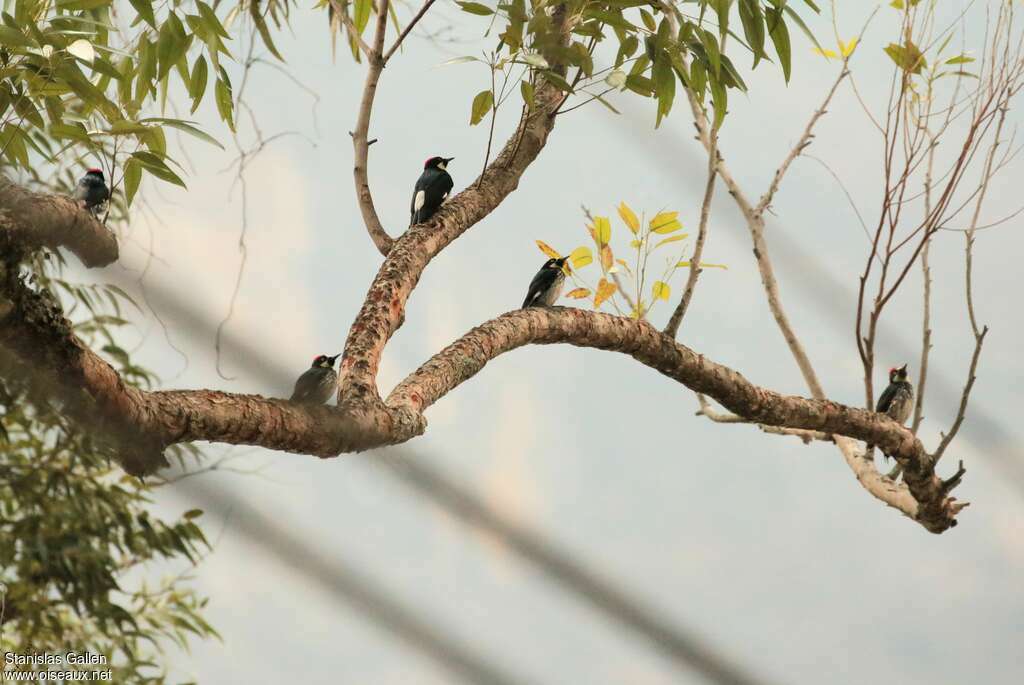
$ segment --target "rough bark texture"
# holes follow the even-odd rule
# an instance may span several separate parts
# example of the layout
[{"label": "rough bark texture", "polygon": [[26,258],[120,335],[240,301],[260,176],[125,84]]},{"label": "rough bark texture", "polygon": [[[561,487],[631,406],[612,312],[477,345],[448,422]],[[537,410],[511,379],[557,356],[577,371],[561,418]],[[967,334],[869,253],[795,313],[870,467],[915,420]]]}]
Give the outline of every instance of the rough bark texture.
[{"label": "rough bark texture", "polygon": [[19,187],[0,175],[0,232],[6,233],[9,239],[28,247],[65,248],[77,256],[86,267],[106,266],[118,259],[118,243],[113,233],[71,198],[38,193]]},{"label": "rough bark texture", "polygon": [[912,433],[884,415],[830,401],[785,395],[754,385],[736,371],[716,363],[678,343],[645,322],[571,308],[556,307],[512,311],[474,329],[435,356],[393,390],[387,404],[393,408],[404,406],[419,412],[480,371],[487,362],[498,355],[524,345],[562,343],[621,352],[700,393],[708,395],[733,412],[755,422],[841,435],[877,444],[904,466],[905,482],[918,505],[915,518],[934,533],[956,525],[955,515],[963,506],[948,496],[948,489],[935,474],[933,461]]},{"label": "rough bark texture", "polygon": [[489,214],[517,187],[522,174],[543,148],[554,125],[554,113],[563,98],[555,88],[544,85],[537,89],[534,109],[524,115],[516,131],[498,156],[475,182],[442,206],[429,222],[411,228],[395,242],[371,285],[362,307],[349,331],[341,365],[339,401],[348,406],[355,404],[380,403],[380,396],[376,386],[376,375],[384,346],[403,320],[406,303],[426,266],[439,252]]}]

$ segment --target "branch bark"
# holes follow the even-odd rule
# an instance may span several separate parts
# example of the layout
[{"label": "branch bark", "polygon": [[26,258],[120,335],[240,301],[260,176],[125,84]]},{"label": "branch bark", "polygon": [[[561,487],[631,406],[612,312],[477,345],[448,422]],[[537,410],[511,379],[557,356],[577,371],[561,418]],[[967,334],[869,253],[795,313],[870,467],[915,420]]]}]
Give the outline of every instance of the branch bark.
[{"label": "branch bark", "polygon": [[[382,54],[387,25],[388,9],[389,0],[380,0],[377,10],[377,19],[372,47],[367,47],[360,37],[360,44],[366,54],[368,65],[367,74],[355,129],[352,135],[354,150],[354,162],[353,173],[358,204],[369,236],[383,256],[387,256],[393,246],[394,242],[383,227],[375,208],[368,180],[368,133],[373,104],[378,82],[386,61]],[[347,12],[342,15],[348,19]]]},{"label": "branch bark", "polygon": [[118,259],[118,244],[113,232],[70,198],[34,192],[13,183],[0,174],[0,233],[15,243],[28,247],[66,248],[78,257],[86,267],[103,267]]},{"label": "branch bark", "polygon": [[966,504],[949,497],[942,481],[935,475],[933,461],[914,434],[884,415],[827,400],[788,396],[754,385],[736,371],[716,363],[671,339],[646,322],[571,308],[529,308],[510,312],[475,328],[429,360],[394,389],[386,403],[392,409],[405,408],[418,414],[481,370],[493,357],[525,345],[562,343],[624,353],[694,391],[712,397],[729,410],[751,422],[836,435],[879,444],[903,466],[905,486],[882,478],[875,470],[861,478],[878,491],[877,496],[919,522],[929,531],[938,533],[956,525],[956,515]]}]

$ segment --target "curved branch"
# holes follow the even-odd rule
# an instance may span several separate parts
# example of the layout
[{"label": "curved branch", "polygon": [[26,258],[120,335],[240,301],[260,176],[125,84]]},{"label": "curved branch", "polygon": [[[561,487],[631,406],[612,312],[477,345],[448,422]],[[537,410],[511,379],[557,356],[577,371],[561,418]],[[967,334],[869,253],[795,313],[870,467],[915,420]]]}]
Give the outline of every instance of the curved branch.
[{"label": "curved branch", "polygon": [[110,230],[71,198],[34,192],[15,184],[0,175],[0,235],[5,234],[14,242],[30,247],[66,248],[78,257],[85,266],[90,268],[106,266],[118,259],[118,246],[116,238]]},{"label": "curved branch", "polygon": [[525,345],[562,343],[624,353],[695,391],[710,396],[732,412],[752,422],[844,436],[878,444],[904,467],[905,487],[879,478],[877,489],[885,488],[889,493],[872,492],[922,524],[929,531],[938,533],[956,525],[955,515],[966,505],[949,497],[942,480],[935,475],[933,461],[915,436],[887,416],[825,399],[812,399],[784,395],[752,384],[738,372],[711,361],[655,329],[646,322],[570,308],[553,307],[512,311],[478,326],[426,362],[394,389],[387,401],[388,409],[419,413],[480,371],[489,361],[499,355]]}]

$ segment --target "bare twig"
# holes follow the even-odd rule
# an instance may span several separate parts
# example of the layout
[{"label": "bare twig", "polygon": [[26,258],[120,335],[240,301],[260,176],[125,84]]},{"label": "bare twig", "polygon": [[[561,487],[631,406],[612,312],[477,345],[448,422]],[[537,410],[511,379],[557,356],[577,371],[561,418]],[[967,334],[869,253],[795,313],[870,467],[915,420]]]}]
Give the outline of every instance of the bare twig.
[{"label": "bare twig", "polygon": [[[702,270],[700,266],[707,234],[707,228],[710,215],[717,174],[717,168],[720,158],[718,151],[718,125],[713,125],[709,135],[707,180],[701,210],[698,234],[693,253],[690,260],[688,277],[682,298],[670,318],[664,330],[665,334],[675,338],[693,296],[698,278]],[[704,126],[706,127],[706,117],[702,114]]]},{"label": "bare twig", "polygon": [[716,423],[728,423],[753,425],[763,432],[769,434],[798,437],[804,444],[809,444],[814,441],[834,442],[832,436],[824,432],[812,430],[774,426],[755,422],[735,414],[719,412],[712,408],[706,397],[700,393],[696,393],[699,405],[696,415],[703,416]]},{"label": "bare twig", "polygon": [[377,19],[372,48],[368,48],[367,56],[368,66],[361,103],[355,129],[352,135],[354,148],[354,166],[353,171],[357,198],[361,213],[368,233],[378,250],[386,257],[394,243],[383,227],[375,209],[368,181],[368,129],[378,81],[384,66],[383,47],[387,25],[389,0],[380,0],[377,10]]},{"label": "bare twig", "polygon": [[427,0],[418,12],[410,21],[391,47],[383,56],[383,62],[386,64],[394,53],[401,45],[406,37],[430,8],[436,0]]}]

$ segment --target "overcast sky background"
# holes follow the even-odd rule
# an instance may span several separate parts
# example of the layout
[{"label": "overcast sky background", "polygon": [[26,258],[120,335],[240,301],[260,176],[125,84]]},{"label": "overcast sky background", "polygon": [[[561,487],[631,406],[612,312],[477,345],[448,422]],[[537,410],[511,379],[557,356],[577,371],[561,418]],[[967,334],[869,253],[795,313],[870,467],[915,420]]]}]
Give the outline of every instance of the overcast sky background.
[{"label": "overcast sky background", "polygon": [[[559,346],[528,348],[505,355],[428,411],[428,433],[404,449],[325,460],[237,447],[235,467],[261,467],[261,475],[204,474],[321,551],[362,570],[388,592],[526,683],[702,683],[543,578],[489,538],[469,531],[438,508],[414,497],[374,461],[412,456],[430,463],[510,517],[558,542],[676,624],[696,632],[749,670],[774,683],[1019,683],[1024,631],[1024,485],[997,464],[1022,462],[1019,266],[1021,221],[978,235],[975,276],[979,318],[991,325],[967,426],[939,471],[950,474],[961,457],[969,470],[957,496],[972,501],[956,529],[936,537],[871,497],[857,483],[836,449],[695,418],[696,400],[690,391],[623,356]],[[253,345],[297,377],[317,353],[337,353],[381,259],[363,229],[353,191],[351,140],[364,73],[343,51],[333,63],[323,12],[294,11],[291,32],[275,39],[294,73],[320,96],[314,123],[311,98],[275,69],[253,71],[247,97],[265,134],[299,131],[268,145],[248,169],[248,261],[228,335]],[[639,212],[673,208],[696,231],[706,166],[681,95],[671,116],[655,132],[653,104],[627,94],[615,98],[621,117],[595,103],[560,118],[547,146],[506,203],[432,262],[410,300],[405,323],[386,349],[379,381],[384,392],[465,330],[517,305],[543,257],[533,243],[539,237],[564,252],[589,242],[579,205],[613,218],[613,246],[625,231],[613,208],[623,199]],[[203,520],[217,550],[195,571],[197,588],[211,598],[207,616],[224,637],[171,656],[174,674],[204,683],[447,683],[453,676],[346,608],[248,540],[224,507],[209,509]],[[370,178],[378,213],[393,236],[406,225],[410,191],[427,156],[449,155],[457,191],[473,181],[482,166],[487,127],[468,127],[470,101],[488,77],[480,65],[436,66],[494,44],[479,38],[488,21],[462,14],[447,0],[429,12],[424,29],[453,26],[460,43],[432,43],[414,34],[387,68],[379,86],[371,129]],[[853,338],[854,290],[868,244],[840,188],[819,164],[797,160],[775,201],[768,233],[785,304],[831,398],[862,403],[860,365]],[[135,221],[120,264],[97,278],[136,279],[153,249],[146,281],[175,293],[214,322],[225,316],[238,267],[242,201],[228,166],[236,153],[189,142],[188,192],[146,182],[146,196],[162,222]],[[774,390],[807,393],[769,313],[740,215],[720,187],[704,258],[731,268],[705,271],[679,337],[684,344]],[[834,78],[839,65],[814,56],[793,26],[794,70],[789,86],[771,63],[744,73],[750,94],[733,93],[721,144],[724,156],[748,194],[759,195]],[[213,331],[188,331],[168,317],[170,343],[151,316],[141,328],[139,359],[159,372],[169,387],[208,387],[286,397],[291,391],[246,374],[243,353],[228,345],[221,361],[230,382],[216,375]],[[880,140],[845,86],[817,130],[813,151],[837,170],[869,222],[878,215]],[[943,233],[934,244],[934,371],[959,389],[974,345],[965,318],[961,234]],[[891,309],[877,350],[881,368],[908,362],[916,378],[920,333],[920,280],[917,268]],[[878,113],[888,85],[889,61],[880,48],[897,37],[898,12],[883,6],[852,66],[863,94]],[[1016,209],[1022,177],[1019,163],[996,179],[984,217],[995,219]],[[923,436],[930,448],[949,424],[959,397],[929,393]],[[839,27],[844,39],[856,34],[873,6],[847,2]],[[171,514],[193,507],[183,487],[159,490],[157,507]],[[967,44],[976,48],[985,8],[995,1],[968,10]],[[230,140],[208,101],[196,117],[221,140]],[[500,112],[497,140],[504,141],[519,113],[514,103]],[[829,45],[830,19],[801,12]],[[651,318],[662,325],[669,312],[664,304]],[[677,298],[686,275],[681,271],[672,283]],[[964,3],[947,3],[952,18]]]}]

